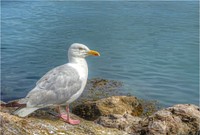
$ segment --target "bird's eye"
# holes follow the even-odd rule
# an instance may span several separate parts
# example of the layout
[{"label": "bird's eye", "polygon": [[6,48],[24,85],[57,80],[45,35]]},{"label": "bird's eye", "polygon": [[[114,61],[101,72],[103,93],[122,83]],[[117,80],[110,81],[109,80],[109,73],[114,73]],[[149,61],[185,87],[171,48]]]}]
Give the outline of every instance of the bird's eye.
[{"label": "bird's eye", "polygon": [[80,47],[79,50],[84,50],[84,49]]}]

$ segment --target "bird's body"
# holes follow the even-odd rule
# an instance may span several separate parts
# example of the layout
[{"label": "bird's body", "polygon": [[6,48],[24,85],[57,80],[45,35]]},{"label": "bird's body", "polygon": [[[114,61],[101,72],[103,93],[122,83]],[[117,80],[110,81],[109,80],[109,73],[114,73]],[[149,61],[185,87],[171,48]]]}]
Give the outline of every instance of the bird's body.
[{"label": "bird's body", "polygon": [[[84,45],[76,43],[77,44],[72,44],[70,48],[69,47],[68,55],[69,63],[59,66],[51,70],[44,75],[36,84],[35,88],[30,91],[25,98],[22,99],[17,103],[22,104],[26,104],[26,107],[18,109],[18,110],[13,113],[21,117],[24,117],[28,115],[38,109],[50,106],[54,106],[67,105],[67,106],[74,101],[80,96],[84,89],[87,82],[88,74],[88,68],[87,63],[85,59],[86,56],[91,55],[99,56],[99,53],[91,50]],[[70,123],[69,115],[67,118],[69,123]],[[61,116],[64,120],[65,119],[65,115]]]}]

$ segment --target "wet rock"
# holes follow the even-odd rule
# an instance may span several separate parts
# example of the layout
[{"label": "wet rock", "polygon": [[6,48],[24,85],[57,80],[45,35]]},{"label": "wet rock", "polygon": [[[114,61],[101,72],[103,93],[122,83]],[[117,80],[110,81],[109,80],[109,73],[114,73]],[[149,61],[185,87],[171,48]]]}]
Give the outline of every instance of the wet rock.
[{"label": "wet rock", "polygon": [[179,104],[156,112],[150,116],[148,117],[140,118],[129,115],[126,119],[125,115],[113,116],[101,117],[95,121],[97,122],[97,123],[107,127],[109,127],[121,129],[129,133],[136,135],[141,135],[139,134],[146,135],[196,135],[199,133],[200,129],[200,109],[198,106],[187,104]]},{"label": "wet rock", "polygon": [[163,109],[163,108],[159,102],[155,100],[149,100],[139,99],[139,101],[141,104],[143,108],[143,112],[141,117],[147,117],[151,115],[157,111]]},{"label": "wet rock", "polygon": [[87,84],[86,89],[102,89],[100,90],[105,89],[114,89],[118,88],[122,86],[122,82],[114,80],[110,80],[99,78],[94,78],[90,80],[88,80]]},{"label": "wet rock", "polygon": [[137,98],[133,96],[110,96],[112,97],[105,98],[95,101],[87,101],[81,104],[80,104],[73,108],[72,112],[77,115],[85,119],[90,120],[94,120],[101,116],[106,116],[114,114],[121,114],[119,115],[129,114],[133,116],[140,116],[142,113],[143,109]]},{"label": "wet rock", "polygon": [[76,106],[83,103],[84,102],[90,100],[98,100],[104,98],[106,98],[112,96],[121,95],[125,95],[121,93],[121,90],[123,83],[119,81],[114,80],[110,80],[99,78],[94,78],[89,80],[88,79],[87,84],[84,90],[84,91],[80,97],[76,101],[69,105],[72,109]]}]

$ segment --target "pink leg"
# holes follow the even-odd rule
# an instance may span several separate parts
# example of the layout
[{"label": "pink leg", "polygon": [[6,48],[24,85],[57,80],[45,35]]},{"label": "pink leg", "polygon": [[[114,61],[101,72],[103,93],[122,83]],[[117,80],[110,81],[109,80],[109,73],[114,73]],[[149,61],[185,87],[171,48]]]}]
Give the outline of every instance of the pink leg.
[{"label": "pink leg", "polygon": [[72,125],[75,125],[80,124],[80,120],[74,120],[70,118],[69,112],[69,108],[70,107],[66,106],[66,110],[67,114],[63,114],[60,112],[60,108],[59,111],[59,115],[60,113],[59,117],[60,117],[66,122]]}]

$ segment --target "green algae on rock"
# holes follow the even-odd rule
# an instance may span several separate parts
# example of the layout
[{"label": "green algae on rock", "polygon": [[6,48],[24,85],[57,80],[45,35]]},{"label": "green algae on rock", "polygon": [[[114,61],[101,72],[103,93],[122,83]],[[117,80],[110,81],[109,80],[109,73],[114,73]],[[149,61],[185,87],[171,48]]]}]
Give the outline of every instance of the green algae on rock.
[{"label": "green algae on rock", "polygon": [[89,79],[83,93],[82,94],[76,102],[75,104],[77,104],[83,101],[92,100],[96,100],[111,96],[117,95],[121,95],[122,93],[120,91],[123,85],[123,83],[119,81],[114,80],[110,80],[99,78],[94,78],[90,80]]}]

